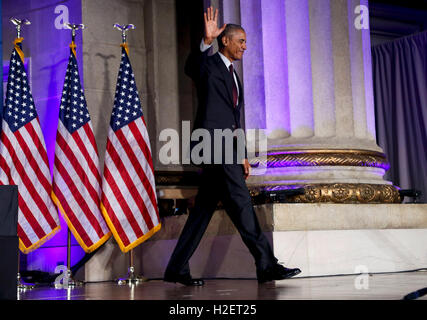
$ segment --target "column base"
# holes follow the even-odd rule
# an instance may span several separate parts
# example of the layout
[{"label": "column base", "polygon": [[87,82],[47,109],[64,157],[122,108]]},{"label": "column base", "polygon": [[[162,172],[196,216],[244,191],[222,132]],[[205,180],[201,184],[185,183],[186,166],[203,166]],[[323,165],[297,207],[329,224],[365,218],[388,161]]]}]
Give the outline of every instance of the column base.
[{"label": "column base", "polygon": [[295,185],[278,185],[259,187],[254,187],[250,188],[251,196],[257,196],[260,192],[267,191],[274,191],[290,189],[304,188],[304,194],[300,195],[295,195],[287,197],[287,202],[292,203],[341,203],[345,204],[358,203],[366,204],[393,203],[401,203],[403,199],[401,199],[398,189],[394,185],[376,184],[360,184],[338,183],[332,184],[317,184]]},{"label": "column base", "polygon": [[[272,245],[276,257],[287,266],[302,268],[302,273],[298,276],[317,276],[339,274],[351,274],[365,272],[391,272],[422,268],[427,265],[427,257],[425,246],[427,239],[427,204],[360,204],[356,205],[342,204],[268,204],[254,207],[262,229]],[[198,248],[190,261],[190,267],[193,277],[216,278],[256,278],[256,272],[254,260],[225,212],[219,209],[214,215]],[[184,215],[165,218],[162,232],[157,233],[148,241],[138,247],[142,263],[141,270],[149,278],[161,278],[174,248],[178,237],[187,217]]]},{"label": "column base", "polygon": [[272,150],[251,160],[252,169],[252,175],[247,182],[253,196],[263,191],[274,191],[288,189],[305,188],[304,194],[289,197],[287,202],[296,203],[393,203],[398,203],[402,202],[398,189],[390,182],[383,179],[385,172],[389,169],[389,165],[384,154],[380,152],[370,150],[344,149],[283,149],[279,150]]},{"label": "column base", "polygon": [[[390,272],[421,268],[427,266],[427,257],[425,246],[427,239],[427,204],[360,204],[356,205],[316,203],[317,204],[271,204],[256,206],[255,210],[262,229],[272,245],[277,258],[290,267],[300,267],[303,271],[300,276],[312,276],[360,273],[358,266],[366,266],[369,272]],[[244,244],[229,218],[223,210],[218,210],[214,215],[198,248],[190,261],[190,266],[193,277],[216,278],[256,278],[254,259]],[[135,249],[135,265],[146,278],[162,278],[168,262],[188,215],[166,217],[162,219],[162,230]],[[114,241],[108,241],[85,266],[86,281],[103,281],[116,279],[126,269],[127,261]]]}]

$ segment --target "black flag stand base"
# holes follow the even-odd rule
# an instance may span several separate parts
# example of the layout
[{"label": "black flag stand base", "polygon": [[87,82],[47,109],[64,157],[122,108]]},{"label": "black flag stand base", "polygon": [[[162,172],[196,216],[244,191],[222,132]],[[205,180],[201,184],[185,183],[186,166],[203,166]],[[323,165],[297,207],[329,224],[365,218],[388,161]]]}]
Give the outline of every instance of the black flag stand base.
[{"label": "black flag stand base", "polygon": [[26,282],[22,280],[20,273],[20,254],[18,251],[18,266],[17,281],[17,285],[18,293],[21,292],[34,289],[35,287],[35,285],[31,283],[26,283]]},{"label": "black flag stand base", "polygon": [[18,271],[17,278],[17,287],[18,291],[24,291],[31,290],[35,288],[35,285],[30,283],[27,283],[22,280],[19,272]]},{"label": "black flag stand base", "polygon": [[133,248],[129,253],[129,264],[128,273],[126,278],[121,278],[117,280],[117,284],[120,285],[137,285],[143,282],[145,282],[149,280],[143,276],[139,276],[135,275],[134,262],[134,257]]},{"label": "black flag stand base", "polygon": [[54,287],[55,285],[55,289],[72,289],[76,287],[83,286],[84,282],[77,280],[73,279],[71,269],[71,231],[68,227],[67,251],[67,266],[66,275],[63,277],[62,282],[63,283],[55,281]]}]

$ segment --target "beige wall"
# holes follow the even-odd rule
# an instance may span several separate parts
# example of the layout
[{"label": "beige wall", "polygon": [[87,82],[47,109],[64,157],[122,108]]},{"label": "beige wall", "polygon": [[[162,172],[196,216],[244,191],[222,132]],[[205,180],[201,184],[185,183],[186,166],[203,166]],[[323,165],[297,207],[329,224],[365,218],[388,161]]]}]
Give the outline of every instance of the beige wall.
[{"label": "beige wall", "polygon": [[189,21],[185,18],[186,3],[181,3],[179,9],[174,0],[82,0],[82,19],[88,29],[84,31],[83,44],[85,92],[93,123],[102,163],[103,162],[110,115],[113,103],[115,87],[120,57],[121,34],[112,27],[113,23],[127,24],[131,23],[135,25],[136,29],[128,32],[128,43],[130,51],[130,58],[135,76],[150,137],[154,166],[156,170],[182,171],[184,167],[177,165],[162,165],[158,158],[159,151],[164,142],[159,142],[158,138],[161,131],[166,128],[171,128],[181,132],[181,124],[183,120],[192,120],[194,115],[194,93],[191,81],[184,73],[184,63],[190,49],[190,30]]},{"label": "beige wall", "polygon": [[113,103],[117,78],[121,55],[121,33],[113,28],[113,23],[127,24],[131,23],[135,25],[136,29],[128,32],[129,54],[135,76],[137,86],[142,102],[143,109],[145,113],[149,112],[144,102],[147,96],[146,73],[146,56],[143,15],[144,14],[143,1],[111,0],[82,0],[82,21],[87,27],[83,33],[83,69],[85,93],[99,150],[102,168],[109,124]]}]

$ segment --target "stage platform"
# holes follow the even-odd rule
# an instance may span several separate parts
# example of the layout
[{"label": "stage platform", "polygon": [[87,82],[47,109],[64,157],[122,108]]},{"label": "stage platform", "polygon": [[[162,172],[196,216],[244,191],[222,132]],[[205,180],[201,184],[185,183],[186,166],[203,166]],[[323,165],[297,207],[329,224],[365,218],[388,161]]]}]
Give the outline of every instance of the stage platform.
[{"label": "stage platform", "polygon": [[[427,287],[427,268],[426,271],[405,272],[399,273],[353,275],[318,277],[303,277],[266,283],[259,285],[255,279],[217,279],[207,280],[204,287],[186,287],[179,284],[166,283],[161,280],[151,280],[135,286],[120,286],[113,282],[87,283],[83,286],[71,290],[57,289],[50,287],[40,287],[19,294],[19,300],[399,300],[409,293]],[[427,295],[425,295],[419,300],[427,300]]]},{"label": "stage platform", "polygon": [[[427,267],[427,204],[335,204],[327,203],[299,204],[278,203],[255,206],[260,226],[271,243],[275,256],[288,267],[298,267],[302,270],[301,277],[312,277],[341,274],[353,274],[363,272],[380,273],[413,270]],[[254,278],[256,274],[254,260],[228,216],[224,210],[218,210],[213,216],[201,241],[190,261],[190,269],[194,277],[211,278]],[[162,278],[169,260],[188,215],[169,216],[162,219],[162,229],[147,241],[134,249],[136,271],[150,278]],[[122,276],[129,264],[129,256],[121,252],[118,246],[113,240],[108,240],[76,275],[77,279],[89,282],[113,280]],[[48,266],[32,264],[32,270],[53,270],[56,265]]]}]

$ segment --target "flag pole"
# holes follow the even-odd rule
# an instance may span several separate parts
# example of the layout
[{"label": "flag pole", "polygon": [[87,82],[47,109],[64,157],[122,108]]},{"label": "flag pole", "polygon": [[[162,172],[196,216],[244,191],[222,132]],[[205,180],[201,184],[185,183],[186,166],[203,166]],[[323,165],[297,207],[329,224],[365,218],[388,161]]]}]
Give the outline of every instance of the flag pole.
[{"label": "flag pole", "polygon": [[[18,262],[17,273],[17,285],[18,293],[21,291],[31,290],[35,287],[34,284],[26,283],[22,280],[20,273],[20,254],[18,251],[18,259],[17,264]],[[10,18],[10,22],[12,22],[16,27],[17,35],[17,39],[21,38],[21,32],[22,26],[26,25],[30,25],[31,23],[30,21],[26,19]]]},{"label": "flag pole", "polygon": [[22,280],[20,273],[20,253],[18,250],[18,265],[17,280],[17,284],[18,294],[22,291],[31,290],[35,288],[35,285],[31,283],[27,283]]},{"label": "flag pole", "polygon": [[82,30],[86,28],[84,24],[78,24],[68,23],[64,23],[64,26],[72,31],[72,43],[76,42],[75,41],[76,31],[77,30],[81,29]]},{"label": "flag pole", "polygon": [[72,275],[71,266],[71,232],[70,228],[67,228],[67,256],[67,273],[66,278],[67,280],[62,286],[63,289],[70,289],[75,288],[75,287],[84,285],[84,282],[73,279]]},{"label": "flag pole", "polygon": [[26,19],[10,18],[10,22],[11,22],[16,26],[17,34],[17,38],[21,38],[21,29],[23,25],[30,25],[31,23],[30,21]]},{"label": "flag pole", "polygon": [[122,44],[125,44],[127,39],[127,31],[133,29],[135,29],[135,26],[132,24],[125,25],[121,25],[117,23],[115,23],[112,27],[122,32]]},{"label": "flag pole", "polygon": [[[67,273],[63,281],[62,285],[57,285],[56,288],[59,289],[72,289],[76,287],[84,285],[84,282],[73,279],[71,268],[71,239],[72,235],[71,230],[68,226],[67,231]],[[72,51],[75,47],[75,42],[76,30],[85,29],[85,25],[81,24],[64,23],[64,26],[72,31],[72,46],[73,44]]]},{"label": "flag pole", "polygon": [[127,285],[125,284],[132,285],[137,285],[143,282],[149,281],[148,280],[148,279],[142,276],[138,276],[135,274],[134,259],[134,251],[135,250],[131,249],[128,254],[129,256],[129,264],[128,273],[126,278],[122,278],[117,281],[118,285]]},{"label": "flag pole", "polygon": [[[142,276],[138,276],[135,274],[134,257],[134,251],[135,250],[131,249],[128,254],[129,256],[129,264],[128,273],[126,278],[121,278],[116,282],[120,285],[130,284],[128,285],[136,285],[142,282],[148,281],[148,279]],[[117,23],[115,23],[112,27],[122,32],[122,45],[125,49],[127,52],[127,43],[126,45],[127,37],[127,31],[135,28],[134,24],[121,25]]]}]

